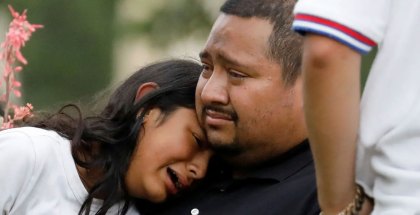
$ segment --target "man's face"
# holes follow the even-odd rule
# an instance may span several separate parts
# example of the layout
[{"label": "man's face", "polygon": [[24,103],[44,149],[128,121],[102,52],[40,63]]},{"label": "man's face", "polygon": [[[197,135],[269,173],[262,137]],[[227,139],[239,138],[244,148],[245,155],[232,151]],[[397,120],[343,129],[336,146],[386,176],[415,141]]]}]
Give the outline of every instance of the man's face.
[{"label": "man's face", "polygon": [[204,49],[199,55],[203,64],[203,70],[198,83],[196,93],[196,103],[199,120],[206,130],[208,138],[213,148],[236,164],[249,165],[256,164],[286,151],[302,141],[306,136],[303,118],[301,92],[301,83],[300,79],[292,86],[286,86],[282,79],[281,65],[268,57],[268,39],[272,31],[272,25],[268,21],[256,18],[244,18],[222,14],[216,21],[210,34]]}]

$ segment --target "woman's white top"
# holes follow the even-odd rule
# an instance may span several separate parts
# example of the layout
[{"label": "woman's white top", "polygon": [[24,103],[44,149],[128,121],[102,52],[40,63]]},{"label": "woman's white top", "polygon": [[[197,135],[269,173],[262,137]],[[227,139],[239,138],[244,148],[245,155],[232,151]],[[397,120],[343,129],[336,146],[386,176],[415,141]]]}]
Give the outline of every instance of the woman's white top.
[{"label": "woman's white top", "polygon": [[[62,137],[55,132],[37,128],[27,127],[4,130],[0,132],[0,212],[4,215],[24,215],[28,214],[35,215],[42,214],[73,215],[78,214],[81,206],[88,194],[78,174],[75,163],[71,154],[70,141]],[[101,200],[95,200],[92,205],[90,213],[94,214],[101,204]],[[109,210],[107,214],[117,214],[118,209],[123,205],[116,205]],[[139,214],[132,206],[127,214]]]}]

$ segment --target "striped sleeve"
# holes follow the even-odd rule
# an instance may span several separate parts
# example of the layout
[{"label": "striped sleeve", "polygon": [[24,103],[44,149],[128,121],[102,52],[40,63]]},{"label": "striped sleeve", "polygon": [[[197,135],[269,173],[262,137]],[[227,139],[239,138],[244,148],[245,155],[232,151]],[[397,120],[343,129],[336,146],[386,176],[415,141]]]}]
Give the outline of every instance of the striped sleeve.
[{"label": "striped sleeve", "polygon": [[301,34],[304,34],[309,32],[326,36],[338,41],[350,47],[360,53],[365,54],[369,52],[373,47],[377,45],[375,41],[364,35],[346,26],[334,21],[312,15],[300,13],[295,14],[295,19],[292,26],[293,30]]}]

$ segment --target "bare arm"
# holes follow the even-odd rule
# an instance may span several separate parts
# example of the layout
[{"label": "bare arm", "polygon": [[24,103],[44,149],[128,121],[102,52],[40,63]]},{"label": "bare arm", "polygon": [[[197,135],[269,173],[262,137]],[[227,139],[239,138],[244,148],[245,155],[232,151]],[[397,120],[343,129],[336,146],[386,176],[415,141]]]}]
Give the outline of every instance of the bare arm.
[{"label": "bare arm", "polygon": [[360,75],[361,55],[350,48],[336,41],[323,36],[309,34],[305,37],[303,61],[304,93],[305,115],[309,133],[309,137],[315,161],[318,194],[320,205],[325,214],[336,214],[347,206],[353,200],[355,193],[355,152],[359,121],[360,81]]}]

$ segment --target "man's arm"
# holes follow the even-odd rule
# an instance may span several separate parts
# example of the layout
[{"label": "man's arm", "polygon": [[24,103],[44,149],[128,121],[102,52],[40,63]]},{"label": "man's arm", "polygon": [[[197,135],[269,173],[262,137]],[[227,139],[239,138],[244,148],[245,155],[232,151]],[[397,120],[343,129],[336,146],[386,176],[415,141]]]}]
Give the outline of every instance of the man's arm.
[{"label": "man's arm", "polygon": [[303,60],[304,94],[304,109],[309,133],[309,137],[315,161],[319,201],[324,214],[336,214],[345,208],[355,197],[355,155],[357,136],[359,124],[360,82],[361,55],[349,47],[327,37],[308,33],[305,38]]}]

